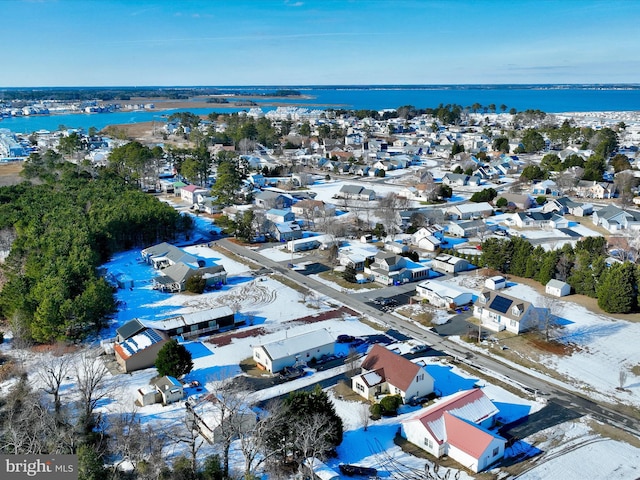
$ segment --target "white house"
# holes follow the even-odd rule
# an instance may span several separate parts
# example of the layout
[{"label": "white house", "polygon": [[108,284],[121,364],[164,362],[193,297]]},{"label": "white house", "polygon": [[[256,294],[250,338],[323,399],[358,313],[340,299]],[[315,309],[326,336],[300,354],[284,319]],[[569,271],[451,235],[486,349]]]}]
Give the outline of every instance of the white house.
[{"label": "white house", "polygon": [[456,205],[449,208],[447,212],[453,219],[464,220],[468,220],[474,218],[481,218],[490,216],[493,212],[493,208],[488,202],[480,202],[476,203],[468,203]]},{"label": "white house", "polygon": [[352,377],[352,389],[357,393],[367,399],[375,399],[382,395],[393,394],[400,395],[404,401],[429,395],[434,391],[434,379],[426,370],[426,368],[411,361],[389,350],[382,345],[376,344],[371,349],[362,363],[362,373]]},{"label": "white house", "polygon": [[481,326],[494,331],[498,331],[506,330],[512,333],[518,334],[530,328],[535,320],[534,315],[535,309],[531,303],[499,292],[487,289],[484,289],[475,301],[473,313],[475,317],[481,320]]},{"label": "white house", "polygon": [[221,401],[213,394],[209,394],[203,398],[191,397],[185,402],[186,416],[192,423],[195,428],[205,440],[211,444],[219,443],[232,430],[239,433],[245,433],[254,430],[257,422],[257,415],[246,405],[234,404],[233,409],[230,410],[228,405]]},{"label": "white house", "polygon": [[421,249],[429,251],[433,251],[437,250],[441,246],[441,242],[438,238],[434,236],[432,230],[425,227],[422,227],[412,234],[410,239],[410,243]]},{"label": "white house", "polygon": [[161,398],[161,404],[166,405],[182,400],[184,397],[184,389],[182,383],[175,378],[170,376],[165,376],[155,380],[155,387]]},{"label": "white house", "polygon": [[197,203],[197,199],[200,194],[206,195],[210,192],[208,189],[200,187],[196,185],[188,185],[180,188],[180,193],[181,199],[190,204],[194,204]]},{"label": "white house", "polygon": [[561,297],[569,295],[571,291],[571,286],[567,283],[556,279],[552,279],[545,285],[545,293],[558,297]]},{"label": "white house", "polygon": [[273,373],[279,372],[286,367],[294,366],[296,364],[304,364],[308,362],[313,358],[318,359],[324,355],[333,355],[335,347],[335,340],[326,329],[321,329],[303,334],[290,337],[266,344],[253,346],[253,357],[258,367]]},{"label": "white house", "polygon": [[499,410],[480,388],[455,393],[442,399],[438,402],[421,410],[413,416],[402,422],[401,434],[410,442],[438,458],[446,455],[475,472],[480,472],[504,457],[505,439],[489,430],[494,424]]},{"label": "white house", "polygon": [[464,259],[446,254],[442,254],[435,257],[432,261],[432,267],[434,270],[441,271],[448,273],[455,273],[468,270],[469,266],[469,262],[465,259]]},{"label": "white house", "polygon": [[437,281],[427,280],[416,285],[416,294],[421,299],[426,300],[432,305],[438,307],[453,308],[470,303],[473,299],[473,293],[453,284],[447,284]]}]

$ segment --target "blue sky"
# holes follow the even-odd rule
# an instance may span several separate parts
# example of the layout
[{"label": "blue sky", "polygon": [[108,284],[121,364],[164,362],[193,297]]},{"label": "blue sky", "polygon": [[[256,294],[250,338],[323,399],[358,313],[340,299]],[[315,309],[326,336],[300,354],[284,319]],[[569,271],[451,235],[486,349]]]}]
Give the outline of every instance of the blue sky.
[{"label": "blue sky", "polygon": [[0,69],[0,86],[189,85],[475,84],[506,83],[639,83],[640,75],[640,1],[634,0],[509,0],[392,0],[0,0],[0,43],[3,47],[3,60]]}]

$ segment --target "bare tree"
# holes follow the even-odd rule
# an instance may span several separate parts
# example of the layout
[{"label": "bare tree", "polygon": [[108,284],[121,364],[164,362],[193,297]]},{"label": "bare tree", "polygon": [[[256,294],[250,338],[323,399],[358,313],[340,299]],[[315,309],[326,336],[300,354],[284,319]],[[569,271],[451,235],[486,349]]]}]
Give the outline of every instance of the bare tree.
[{"label": "bare tree", "polygon": [[187,448],[189,456],[191,470],[194,475],[198,472],[198,455],[206,440],[201,435],[194,420],[193,416],[185,413],[183,420],[178,422],[168,429],[168,438],[176,444]]},{"label": "bare tree", "polygon": [[53,353],[53,358],[49,360],[37,370],[37,374],[43,385],[42,389],[46,393],[53,396],[54,404],[54,410],[57,418],[60,414],[61,407],[60,394],[60,390],[62,383],[70,372],[72,366],[71,363],[72,356],[64,354],[64,345],[58,344]]},{"label": "bare tree", "polygon": [[627,381],[628,375],[627,369],[623,367],[623,368],[620,369],[619,374],[619,387],[620,389],[624,389],[624,387]]},{"label": "bare tree", "polygon": [[357,351],[354,347],[350,347],[344,363],[347,368],[345,372],[345,375],[350,378],[356,374],[358,369],[360,356]]},{"label": "bare tree", "polygon": [[633,191],[638,184],[638,180],[631,171],[624,171],[616,174],[614,178],[614,185],[618,192],[618,201],[622,207],[628,207],[632,203],[634,195]]},{"label": "bare tree", "polygon": [[[332,427],[325,414],[316,413],[311,415],[304,417],[296,424],[294,444],[301,455],[304,463],[310,459],[315,458],[323,458],[332,446],[328,440],[332,432]],[[307,467],[312,467],[308,463]]]},{"label": "bare tree", "polygon": [[546,342],[548,342],[552,337],[554,332],[560,327],[557,322],[557,317],[554,313],[557,307],[557,303],[555,299],[551,297],[545,296],[540,299],[540,305],[536,310],[536,317],[537,323],[533,327],[543,334]]},{"label": "bare tree", "polygon": [[379,200],[379,214],[383,224],[387,233],[393,239],[398,230],[399,218],[399,211],[407,208],[408,204],[408,200],[405,198],[400,196],[394,192],[390,192]]},{"label": "bare tree", "polygon": [[104,399],[111,393],[111,389],[107,384],[107,379],[109,372],[99,355],[99,350],[95,349],[88,349],[81,353],[76,361],[76,381],[77,387],[80,397],[80,409],[81,415],[80,420],[86,431],[90,429],[93,421],[92,415],[100,400]]},{"label": "bare tree", "polygon": [[371,419],[370,405],[366,403],[361,403],[358,407],[358,416],[362,423],[364,431],[367,431],[370,423]]}]

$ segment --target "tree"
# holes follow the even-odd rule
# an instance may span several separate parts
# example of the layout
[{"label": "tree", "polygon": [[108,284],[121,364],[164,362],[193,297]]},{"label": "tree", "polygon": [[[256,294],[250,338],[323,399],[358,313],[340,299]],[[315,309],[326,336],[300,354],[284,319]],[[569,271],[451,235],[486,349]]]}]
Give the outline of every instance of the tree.
[{"label": "tree", "polygon": [[72,356],[65,354],[62,345],[58,345],[53,357],[49,362],[38,369],[38,374],[43,386],[42,388],[45,393],[52,395],[54,400],[54,411],[57,419],[60,420],[59,416],[61,412],[60,390],[62,383],[67,377],[72,367],[71,362]]},{"label": "tree", "polygon": [[545,148],[545,143],[544,139],[541,134],[537,131],[533,129],[527,129],[522,138],[522,145],[524,149],[525,153],[532,153],[540,151]]},{"label": "tree", "polygon": [[591,181],[602,181],[603,174],[607,168],[605,158],[598,154],[594,154],[585,162],[584,167],[584,172],[583,179]]},{"label": "tree", "polygon": [[192,370],[193,366],[192,358],[191,354],[184,345],[179,344],[176,339],[171,339],[162,347],[158,353],[155,364],[159,376],[170,376],[179,378],[187,374]]},{"label": "tree", "polygon": [[626,170],[630,170],[631,166],[629,159],[626,155],[621,154],[617,154],[613,156],[609,162],[610,165],[614,167],[615,174],[616,173]]},{"label": "tree", "polygon": [[557,154],[547,154],[542,158],[541,163],[541,168],[542,168],[548,171],[561,171],[563,166],[561,161]]},{"label": "tree", "polygon": [[206,280],[202,274],[195,274],[188,278],[185,283],[185,290],[189,292],[199,294],[203,293],[206,287]]},{"label": "tree", "polygon": [[492,145],[494,150],[506,153],[508,153],[510,148],[509,144],[509,140],[506,136],[501,136],[494,139]]},{"label": "tree", "polygon": [[499,208],[504,208],[508,205],[508,201],[507,199],[503,197],[499,197],[496,201],[495,205]]},{"label": "tree", "polygon": [[89,433],[94,424],[93,413],[100,400],[108,397],[112,390],[107,383],[107,379],[110,374],[104,362],[99,356],[99,350],[90,349],[82,352],[76,362],[76,385],[79,393],[80,401],[80,424],[83,429],[83,433]]},{"label": "tree", "polygon": [[637,306],[636,290],[635,265],[629,262],[618,264],[614,264],[605,271],[597,288],[598,306],[608,313],[629,313],[635,310]]},{"label": "tree", "polygon": [[107,473],[100,455],[92,445],[88,444],[83,444],[78,447],[77,453],[78,461],[78,480],[105,480],[107,477]]},{"label": "tree", "polygon": [[68,155],[72,155],[82,149],[82,138],[77,132],[73,132],[68,135],[61,138],[59,142],[59,149],[61,153]]},{"label": "tree", "polygon": [[357,281],[357,276],[356,278],[357,273],[354,267],[350,264],[345,267],[345,269],[343,273],[343,279],[348,282],[351,283],[356,283]]},{"label": "tree", "polygon": [[620,203],[623,207],[627,207],[633,202],[634,192],[635,189],[638,185],[638,180],[632,172],[624,171],[615,175],[614,180],[614,184],[618,193],[618,198]]},{"label": "tree", "polygon": [[541,180],[547,177],[545,173],[538,165],[530,164],[523,168],[520,178],[527,181]]},{"label": "tree", "polygon": [[489,202],[493,200],[497,195],[497,191],[492,188],[486,188],[479,192],[475,192],[471,197],[469,201],[478,203],[481,202]]},{"label": "tree", "polygon": [[241,185],[241,176],[235,162],[229,159],[225,159],[219,163],[217,168],[216,181],[211,190],[212,196],[216,197],[216,202],[221,205],[230,205],[234,203],[237,191],[238,191]]}]

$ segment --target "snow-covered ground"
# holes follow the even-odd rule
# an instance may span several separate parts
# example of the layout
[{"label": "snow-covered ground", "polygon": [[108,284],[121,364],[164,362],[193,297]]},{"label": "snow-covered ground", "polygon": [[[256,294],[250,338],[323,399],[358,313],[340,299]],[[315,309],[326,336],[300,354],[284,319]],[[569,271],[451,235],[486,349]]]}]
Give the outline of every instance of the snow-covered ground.
[{"label": "snow-covered ground", "polygon": [[[505,293],[528,301],[539,307],[552,305],[552,314],[558,317],[563,327],[559,332],[558,340],[575,345],[571,353],[563,356],[542,355],[541,361],[543,365],[566,377],[566,382],[596,400],[611,402],[612,401],[640,406],[640,378],[631,372],[632,367],[640,364],[640,351],[636,348],[640,337],[640,324],[594,313],[573,301],[571,296],[560,299],[554,297],[551,303],[534,289],[524,284],[510,284]],[[469,282],[474,282],[475,275],[460,276],[446,281],[470,287]],[[616,389],[619,385],[619,374],[620,370],[626,370],[628,377],[624,386],[626,391]]]}]

